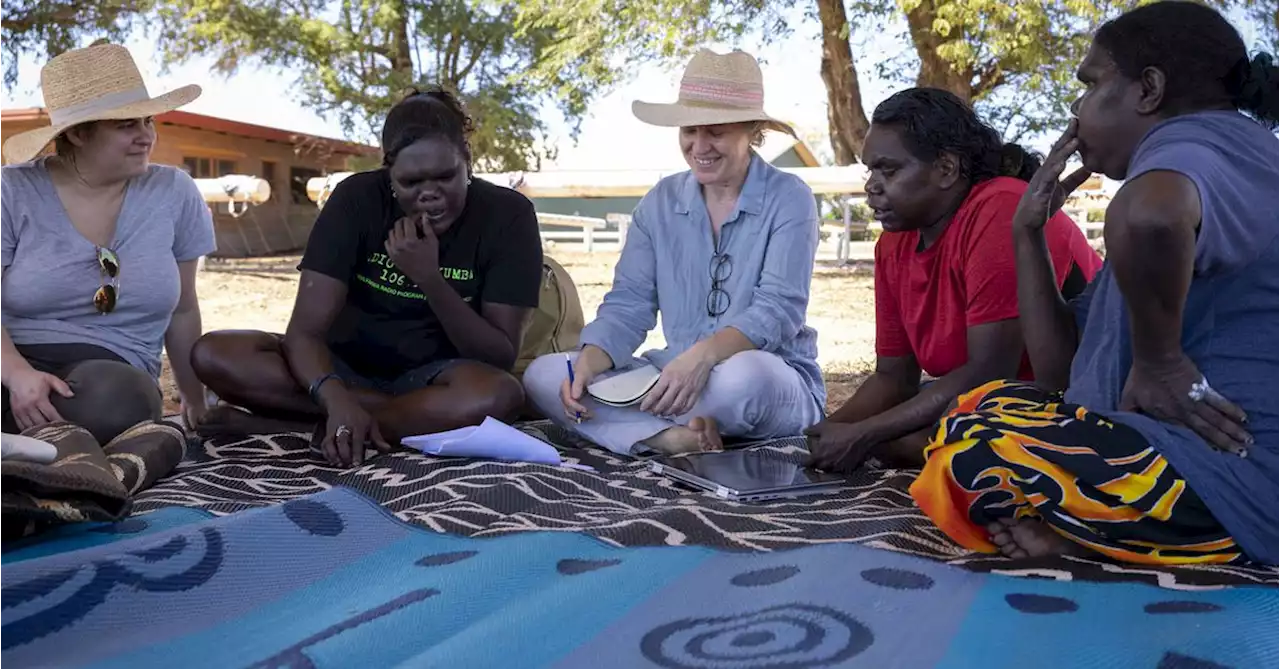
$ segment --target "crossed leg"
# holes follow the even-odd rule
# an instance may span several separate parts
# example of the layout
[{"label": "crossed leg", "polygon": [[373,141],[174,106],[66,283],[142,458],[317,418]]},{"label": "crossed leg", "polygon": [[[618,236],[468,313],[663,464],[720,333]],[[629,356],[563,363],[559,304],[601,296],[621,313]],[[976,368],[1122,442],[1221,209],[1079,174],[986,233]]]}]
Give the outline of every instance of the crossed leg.
[{"label": "crossed leg", "polygon": [[[211,412],[201,428],[204,433],[228,432],[245,433],[283,430],[311,429],[324,414],[294,378],[287,364],[278,335],[254,331],[221,331],[207,334],[198,341],[192,353],[192,365],[203,383],[230,405]],[[488,415],[504,421],[513,419],[524,404],[524,394],[519,382],[507,372],[476,361],[458,361],[437,374],[427,385],[395,396],[348,384],[360,404],[375,417],[383,437],[394,443],[405,436],[443,431],[478,424]]]},{"label": "crossed leg", "polygon": [[943,418],[925,454],[927,464],[909,490],[919,506],[946,533],[966,548],[1020,558],[1075,553],[1098,553],[1120,561],[1149,564],[1227,563],[1241,558],[1243,552],[1187,482],[1139,432],[1028,384],[997,381],[960,396],[955,409]]}]

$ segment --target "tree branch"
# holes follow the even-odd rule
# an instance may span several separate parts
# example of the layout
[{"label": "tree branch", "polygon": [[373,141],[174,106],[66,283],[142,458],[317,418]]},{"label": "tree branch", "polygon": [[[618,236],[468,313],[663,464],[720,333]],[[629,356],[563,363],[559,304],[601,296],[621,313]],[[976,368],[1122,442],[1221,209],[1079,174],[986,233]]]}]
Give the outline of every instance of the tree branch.
[{"label": "tree branch", "polygon": [[[61,7],[51,12],[38,9],[7,16],[0,20],[0,27],[7,33],[6,40],[13,34],[28,32],[50,24],[85,27],[86,17],[81,14],[86,11],[96,14],[93,18],[97,20],[105,19],[114,21],[124,14],[145,11],[146,7],[129,2],[105,2],[95,6],[89,6],[78,4]],[[44,8],[44,4],[36,6]]]},{"label": "tree branch", "polygon": [[459,88],[487,51],[489,44],[483,40],[471,45],[468,64],[453,76],[453,80]]},{"label": "tree branch", "polygon": [[982,98],[988,93],[1005,82],[1006,76],[1006,70],[1004,65],[999,59],[985,65],[980,71],[972,88],[972,95],[974,99]]}]

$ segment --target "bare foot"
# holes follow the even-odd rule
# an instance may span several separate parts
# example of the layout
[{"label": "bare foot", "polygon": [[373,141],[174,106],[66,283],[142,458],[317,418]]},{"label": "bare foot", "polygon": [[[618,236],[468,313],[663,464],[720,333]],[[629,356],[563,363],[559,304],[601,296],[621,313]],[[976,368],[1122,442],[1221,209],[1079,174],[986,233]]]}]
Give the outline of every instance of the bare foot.
[{"label": "bare foot", "polygon": [[691,420],[688,426],[673,426],[642,442],[654,450],[667,454],[678,454],[717,450],[724,450],[715,420],[709,418],[698,417]]},{"label": "bare foot", "polygon": [[1029,557],[1028,553],[1017,545],[1010,530],[1018,521],[1011,519],[1001,519],[1000,521],[989,523],[986,527],[991,539],[992,543],[996,544],[1002,555],[1009,558],[1018,559]]},{"label": "bare foot", "polygon": [[992,540],[1006,557],[1017,559],[1064,555],[1077,555],[1087,553],[1087,550],[1059,534],[1046,524],[1034,518],[1024,518],[1019,520],[1009,519],[1002,519],[998,522],[988,524],[987,528]]},{"label": "bare foot", "polygon": [[314,428],[315,422],[298,422],[261,417],[230,405],[223,404],[209,409],[196,427],[196,431],[201,437],[208,438],[218,436],[242,436],[252,434],[270,434],[294,432],[309,432]]},{"label": "bare foot", "polygon": [[700,451],[722,451],[724,446],[718,430],[718,426],[715,420],[709,417],[696,417],[690,420],[688,427],[698,434],[698,443]]}]

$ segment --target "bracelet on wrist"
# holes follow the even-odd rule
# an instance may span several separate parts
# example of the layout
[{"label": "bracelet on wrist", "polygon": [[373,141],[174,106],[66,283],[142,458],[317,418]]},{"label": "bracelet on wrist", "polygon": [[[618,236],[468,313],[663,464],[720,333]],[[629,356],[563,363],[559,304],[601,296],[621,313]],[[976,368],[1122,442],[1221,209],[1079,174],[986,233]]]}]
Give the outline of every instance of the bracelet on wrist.
[{"label": "bracelet on wrist", "polygon": [[341,380],[338,374],[334,372],[330,372],[318,378],[312,382],[308,390],[308,394],[317,405],[321,404],[319,396],[319,392],[324,383],[334,379]]}]

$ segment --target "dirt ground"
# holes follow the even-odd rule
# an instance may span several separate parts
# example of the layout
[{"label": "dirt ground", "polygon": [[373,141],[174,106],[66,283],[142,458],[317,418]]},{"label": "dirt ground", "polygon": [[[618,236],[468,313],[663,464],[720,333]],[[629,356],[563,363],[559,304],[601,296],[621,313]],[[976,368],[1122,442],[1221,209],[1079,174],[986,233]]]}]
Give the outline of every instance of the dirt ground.
[{"label": "dirt ground", "polygon": [[[843,403],[874,366],[874,303],[871,263],[858,260],[846,268],[820,259],[813,281],[807,322],[819,332],[819,358],[827,383],[831,410]],[[288,320],[296,290],[298,255],[262,258],[208,261],[199,276],[198,287],[205,331],[225,329],[253,329],[282,333]],[[546,253],[564,265],[575,281],[587,320],[591,320],[610,285],[617,252],[585,252],[549,247]],[[168,407],[175,411],[177,396],[166,366],[163,382]],[[645,348],[662,342],[660,331],[653,332]]]}]

